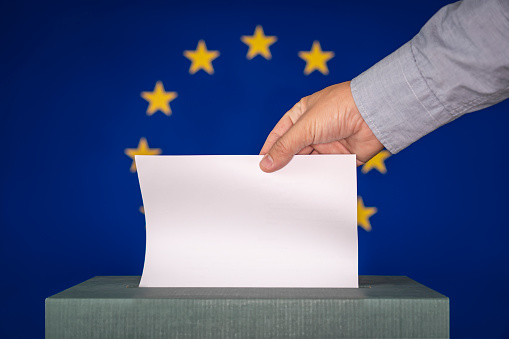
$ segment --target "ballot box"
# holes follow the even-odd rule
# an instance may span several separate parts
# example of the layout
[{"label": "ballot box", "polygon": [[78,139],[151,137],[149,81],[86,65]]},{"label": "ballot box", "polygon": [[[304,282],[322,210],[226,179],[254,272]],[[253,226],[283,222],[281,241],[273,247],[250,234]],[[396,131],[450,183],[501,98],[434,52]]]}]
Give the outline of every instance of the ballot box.
[{"label": "ballot box", "polygon": [[138,287],[140,276],[98,276],[61,292],[46,299],[45,310],[46,338],[445,338],[449,337],[449,298],[407,277],[401,276],[359,276],[359,288],[154,288]]}]

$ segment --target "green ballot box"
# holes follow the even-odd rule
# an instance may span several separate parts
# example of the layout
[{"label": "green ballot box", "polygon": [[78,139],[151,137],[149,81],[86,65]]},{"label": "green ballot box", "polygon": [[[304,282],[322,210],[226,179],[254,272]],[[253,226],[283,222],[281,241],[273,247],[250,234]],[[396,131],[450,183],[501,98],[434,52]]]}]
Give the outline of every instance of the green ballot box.
[{"label": "green ballot box", "polygon": [[46,299],[45,311],[46,321],[46,338],[262,338],[449,338],[449,298],[406,277],[400,276],[359,276],[359,288],[332,289],[309,288],[138,288],[139,276],[98,276],[68,289]]}]

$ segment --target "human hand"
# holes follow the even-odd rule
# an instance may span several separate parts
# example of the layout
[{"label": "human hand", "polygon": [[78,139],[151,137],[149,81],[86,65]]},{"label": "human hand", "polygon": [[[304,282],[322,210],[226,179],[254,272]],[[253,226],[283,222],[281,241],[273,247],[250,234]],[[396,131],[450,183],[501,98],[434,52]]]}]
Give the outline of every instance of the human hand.
[{"label": "human hand", "polygon": [[281,118],[269,135],[260,152],[264,157],[260,163],[260,168],[266,172],[274,172],[286,166],[291,160],[295,154],[357,154],[357,166],[361,165],[370,159],[384,148],[363,119],[354,101],[350,87],[350,82],[344,82],[324,89],[302,99]]}]

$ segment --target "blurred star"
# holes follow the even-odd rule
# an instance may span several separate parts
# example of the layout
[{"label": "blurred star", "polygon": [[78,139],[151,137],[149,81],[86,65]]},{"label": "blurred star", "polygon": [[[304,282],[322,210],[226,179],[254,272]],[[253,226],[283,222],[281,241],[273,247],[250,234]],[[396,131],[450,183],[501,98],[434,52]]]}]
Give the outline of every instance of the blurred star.
[{"label": "blurred star", "polygon": [[246,57],[250,60],[258,55],[262,55],[267,60],[271,59],[271,55],[269,47],[277,41],[277,37],[273,36],[265,36],[262,26],[258,25],[255,29],[254,35],[250,36],[242,36],[241,41],[248,45],[249,49]]},{"label": "blurred star", "polygon": [[162,81],[157,81],[153,92],[147,92],[145,91],[140,94],[142,98],[149,102],[149,105],[146,112],[149,116],[153,115],[155,112],[160,111],[169,116],[170,116],[172,112],[169,103],[174,100],[177,96],[177,92],[165,92],[165,90]]},{"label": "blurred star", "polygon": [[334,52],[326,51],[328,52],[323,52],[320,45],[319,41],[314,41],[312,46],[311,51],[307,52],[303,51],[299,52],[299,57],[306,61],[306,66],[304,70],[304,74],[308,75],[317,69],[319,71],[326,76],[329,72],[326,62],[334,57]]},{"label": "blurred star", "polygon": [[380,152],[362,166],[362,173],[366,173],[370,171],[372,169],[377,169],[380,173],[385,174],[387,171],[385,164],[385,160],[392,155],[391,154],[388,150],[383,150]]},{"label": "blurred star", "polygon": [[219,51],[208,51],[204,40],[199,40],[196,51],[190,51],[188,50],[184,51],[184,56],[192,61],[189,71],[190,74],[194,74],[201,69],[205,71],[209,74],[213,74],[214,70],[212,65],[212,61],[220,55]]},{"label": "blurred star", "polygon": [[158,148],[152,148],[154,149],[149,148],[148,144],[146,139],[142,137],[139,142],[138,147],[135,149],[125,149],[125,154],[127,155],[133,160],[131,166],[130,171],[134,173],[136,170],[135,156],[138,155],[158,155],[162,153],[162,150]]},{"label": "blurred star", "polygon": [[357,203],[357,218],[358,226],[362,227],[363,229],[367,231],[371,231],[372,228],[370,223],[369,218],[376,213],[377,213],[377,208],[373,207],[365,207],[363,201],[362,197],[358,196]]}]

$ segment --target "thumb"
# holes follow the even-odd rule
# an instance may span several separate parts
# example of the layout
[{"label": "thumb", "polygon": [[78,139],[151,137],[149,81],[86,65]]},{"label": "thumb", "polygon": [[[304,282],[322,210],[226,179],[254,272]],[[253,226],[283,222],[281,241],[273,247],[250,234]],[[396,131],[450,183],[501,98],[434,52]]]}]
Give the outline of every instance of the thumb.
[{"label": "thumb", "polygon": [[312,137],[302,120],[299,120],[296,124],[291,127],[287,132],[276,141],[260,162],[260,167],[263,171],[268,173],[276,171],[287,165],[293,157],[296,154],[306,146],[311,145]]}]

